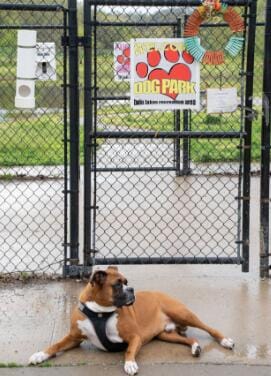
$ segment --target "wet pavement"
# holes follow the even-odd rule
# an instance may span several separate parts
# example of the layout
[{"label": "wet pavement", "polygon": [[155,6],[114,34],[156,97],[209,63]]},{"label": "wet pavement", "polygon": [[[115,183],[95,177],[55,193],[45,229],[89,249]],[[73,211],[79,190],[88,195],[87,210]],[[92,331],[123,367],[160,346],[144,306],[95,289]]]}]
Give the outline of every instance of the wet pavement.
[{"label": "wet pavement", "polygon": [[[160,290],[179,298],[196,313],[202,320],[218,329],[236,341],[235,351],[224,350],[205,333],[195,329],[189,329],[188,335],[197,337],[202,347],[202,353],[199,359],[192,358],[189,349],[181,345],[154,341],[143,347],[138,357],[141,375],[180,375],[216,375],[268,375],[271,369],[271,281],[260,281],[258,276],[259,260],[259,178],[252,178],[251,196],[251,262],[249,274],[242,274],[240,265],[220,266],[197,265],[125,266],[119,268],[127,277],[131,286],[138,290]],[[68,329],[70,313],[77,302],[77,297],[85,283],[69,280],[65,281],[38,281],[26,284],[14,283],[8,284],[0,283],[0,376],[8,375],[47,376],[75,374],[79,376],[91,373],[98,375],[122,375],[123,355],[104,353],[85,343],[80,347],[50,360],[49,364],[53,366],[64,366],[59,368],[25,367],[31,354],[46,347],[65,335]],[[20,207],[16,218],[11,215],[14,227],[11,247],[15,247],[13,251],[23,261],[27,261],[25,257],[35,256],[34,268],[48,262],[48,256],[53,260],[60,258],[62,254],[62,247],[57,249],[56,244],[61,244],[63,213],[60,195],[54,206],[56,210],[51,206],[54,192],[64,181],[53,180],[49,182],[5,182],[0,185],[11,184],[14,189],[7,199],[11,208],[15,200]],[[35,206],[35,197],[30,195],[34,188],[46,218],[41,227],[45,237],[41,237],[34,225],[40,222],[37,216],[28,226],[27,231],[21,226],[28,221],[26,213],[20,210],[32,200]],[[199,179],[205,179],[205,190],[208,197],[212,196],[212,180],[218,179],[214,176],[196,177],[192,176],[186,179],[194,180],[190,185],[194,190]],[[236,187],[236,176],[225,176],[220,178],[224,185],[233,182]],[[233,243],[236,228],[227,232],[222,232],[224,238],[229,237]],[[2,256],[7,258],[6,267],[12,272],[16,266],[8,261],[7,249]],[[19,246],[20,238],[23,244],[29,244],[25,249],[26,254],[20,254]],[[187,188],[186,195],[182,195],[183,204],[189,203],[190,197]],[[1,368],[9,363],[24,366],[21,368]],[[178,198],[178,184],[172,180],[171,184],[175,186],[174,197]],[[166,197],[171,186],[167,185],[162,194]],[[8,223],[3,223],[4,232],[8,230]],[[205,199],[203,192],[199,190],[197,194]],[[223,191],[217,191],[221,197],[225,196]],[[57,264],[54,271],[62,271]],[[109,216],[107,220],[114,222],[114,218]],[[28,208],[28,215],[33,208]],[[35,242],[35,248],[30,247]],[[171,179],[169,173],[167,179]]]},{"label": "wet pavement", "polygon": [[[140,367],[139,374],[143,376],[151,376],[155,375],[164,376],[180,376],[180,374],[186,376],[217,376],[219,373],[219,376],[256,376],[270,376],[270,367],[264,366],[222,365],[190,364],[178,364],[168,363],[166,364],[145,364]],[[112,365],[108,366],[104,365],[86,365],[84,366],[73,367],[41,368],[25,368],[1,370],[1,376],[75,376],[87,376],[91,375],[100,376],[108,375],[113,376],[125,375],[124,371],[122,371],[120,365]]]},{"label": "wet pavement", "polygon": [[[196,313],[204,321],[235,340],[236,344],[234,351],[227,350],[219,346],[208,334],[196,329],[188,329],[188,335],[197,337],[202,347],[202,353],[199,359],[192,358],[189,349],[182,345],[154,341],[143,347],[138,357],[138,362],[142,369],[151,365],[168,364],[174,365],[195,364],[254,365],[271,366],[271,343],[270,339],[271,329],[271,281],[260,281],[257,273],[241,274],[239,266],[215,266],[166,265],[162,266],[124,266],[119,269],[127,276],[131,286],[138,290],[160,290],[179,298]],[[24,284],[0,285],[0,331],[1,335],[0,350],[0,363],[15,363],[19,365],[26,365],[29,357],[32,353],[42,349],[65,335],[68,329],[71,310],[77,303],[77,296],[85,283],[72,280],[63,281],[39,282]],[[79,348],[60,355],[49,361],[52,366],[86,365],[121,366],[123,359],[123,354],[111,354],[98,351],[86,342]],[[31,371],[33,375],[42,374]],[[156,374],[163,374],[162,370]]]}]

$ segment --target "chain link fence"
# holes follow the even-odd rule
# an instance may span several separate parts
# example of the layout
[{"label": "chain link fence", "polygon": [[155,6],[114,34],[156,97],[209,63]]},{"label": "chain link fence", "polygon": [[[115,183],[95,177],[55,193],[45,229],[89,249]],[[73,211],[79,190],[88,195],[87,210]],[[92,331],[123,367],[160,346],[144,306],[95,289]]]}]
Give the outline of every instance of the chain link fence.
[{"label": "chain link fence", "polygon": [[[0,18],[0,96],[1,100],[0,117],[0,273],[9,273],[27,271],[61,272],[61,263],[63,259],[64,209],[63,191],[64,187],[64,149],[63,142],[65,122],[63,80],[65,67],[64,50],[61,44],[61,38],[64,33],[64,13],[62,9],[56,11],[16,9],[16,5],[40,4],[49,5],[55,3],[50,1],[14,2],[14,10],[5,10],[4,5],[11,2],[5,1],[2,7]],[[40,79],[46,68],[40,64],[40,69],[36,73],[35,89],[36,93],[36,108],[24,110],[15,107],[17,52],[17,35],[19,30],[37,30],[37,46],[41,50],[46,42],[55,43],[49,47],[53,56],[55,48],[56,72],[56,77],[50,77],[50,72],[46,80]],[[52,56],[48,64],[54,64]]]},{"label": "chain link fence", "polygon": [[[91,249],[100,251],[96,256],[101,263],[123,261],[158,259],[163,256],[169,261],[214,258],[229,260],[240,257],[241,223],[241,202],[235,199],[240,193],[240,139],[196,139],[176,141],[169,139],[120,139],[104,138],[96,139],[98,145],[93,154],[91,174],[96,190],[91,192],[92,205],[99,207],[89,212],[92,224]],[[66,207],[63,192],[65,188],[65,162],[63,138],[65,123],[65,106],[62,87],[65,63],[64,50],[60,40],[64,33],[62,11],[54,12],[20,11],[15,10],[1,10],[0,21],[0,99],[0,273],[31,271],[36,272],[61,273],[64,256],[63,245]],[[192,131],[243,131],[242,109],[231,115],[209,115],[205,113],[148,111],[136,112],[129,107],[129,82],[115,82],[113,75],[113,43],[120,41],[128,41],[132,38],[176,37],[179,31],[182,36],[185,20],[194,8],[185,7],[143,7],[99,6],[95,15],[97,23],[95,49],[96,81],[95,124],[99,132],[171,131],[187,127]],[[36,108],[32,110],[19,110],[14,107],[16,76],[17,42],[17,31],[22,29],[37,29],[37,42],[55,42],[57,79],[45,81],[36,80]],[[205,109],[204,94],[207,87],[229,85],[238,87],[238,95],[241,100],[245,78],[239,75],[243,63],[241,54],[237,59],[229,59],[227,66],[212,68],[204,65],[201,70],[201,103]],[[264,25],[264,5],[260,1],[256,41],[254,87],[254,107],[261,112]],[[207,46],[224,45],[229,35],[227,27],[202,27],[201,34]],[[260,155],[260,117],[253,122],[252,155],[254,169],[258,171]],[[34,1],[14,1],[13,4],[55,4],[50,0]],[[81,64],[80,69],[80,80],[84,86]],[[83,50],[80,50],[80,63],[83,63]],[[79,13],[82,14],[82,3],[78,2]],[[58,0],[58,4],[66,5],[65,1]],[[244,9],[240,8],[238,13],[243,14]],[[78,31],[82,33],[82,23]],[[80,230],[83,239],[83,226]],[[2,1],[3,5],[11,1]],[[81,90],[81,108],[83,95]],[[81,135],[80,144],[84,141]]]}]

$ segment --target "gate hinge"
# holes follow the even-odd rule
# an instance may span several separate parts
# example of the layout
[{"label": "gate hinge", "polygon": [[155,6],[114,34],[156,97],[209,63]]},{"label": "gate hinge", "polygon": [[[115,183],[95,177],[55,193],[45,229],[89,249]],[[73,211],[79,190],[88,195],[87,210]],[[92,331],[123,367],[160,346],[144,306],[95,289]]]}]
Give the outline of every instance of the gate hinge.
[{"label": "gate hinge", "polygon": [[237,145],[236,148],[242,150],[247,150],[251,149],[251,145]]},{"label": "gate hinge", "polygon": [[89,255],[94,254],[94,255],[98,253],[99,253],[99,251],[94,249],[89,249],[85,250],[85,253]]},{"label": "gate hinge", "polygon": [[72,278],[79,278],[88,277],[91,275],[93,267],[92,266],[78,265],[65,265],[63,269],[65,277],[66,276]]},{"label": "gate hinge", "polygon": [[[78,46],[85,47],[91,47],[91,39],[87,37],[77,37],[75,40],[75,44]],[[61,38],[61,42],[62,46],[71,46],[70,44],[70,40],[69,36],[64,36]]]},{"label": "gate hinge", "polygon": [[237,200],[250,201],[250,197],[244,196],[236,196],[235,199]]},{"label": "gate hinge", "polygon": [[261,150],[266,151],[267,150],[271,150],[271,145],[263,145],[262,147],[261,145]]},{"label": "gate hinge", "polygon": [[263,198],[259,201],[261,201],[261,203],[265,204],[269,204],[271,201],[271,199],[269,198]]},{"label": "gate hinge", "polygon": [[249,71],[247,71],[241,70],[239,73],[240,76],[253,77],[254,76],[253,72]]}]

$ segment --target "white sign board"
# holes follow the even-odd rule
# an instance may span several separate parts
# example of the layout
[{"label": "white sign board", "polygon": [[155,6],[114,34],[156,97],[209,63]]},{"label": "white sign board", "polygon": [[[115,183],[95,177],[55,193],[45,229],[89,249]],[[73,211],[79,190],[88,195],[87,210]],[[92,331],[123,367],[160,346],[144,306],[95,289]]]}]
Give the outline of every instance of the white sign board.
[{"label": "white sign board", "polygon": [[236,111],[238,104],[237,93],[237,89],[233,87],[234,88],[224,88],[220,89],[214,88],[208,88],[207,91],[207,112],[208,114],[213,113],[228,113]]},{"label": "white sign board", "polygon": [[114,79],[117,81],[123,81],[130,80],[130,44],[126,42],[115,42],[114,45]]},{"label": "white sign board", "polygon": [[169,38],[151,39],[131,39],[131,106],[136,109],[151,109],[162,110],[183,109],[200,110],[200,64],[189,54],[184,49],[184,40],[180,38]]}]

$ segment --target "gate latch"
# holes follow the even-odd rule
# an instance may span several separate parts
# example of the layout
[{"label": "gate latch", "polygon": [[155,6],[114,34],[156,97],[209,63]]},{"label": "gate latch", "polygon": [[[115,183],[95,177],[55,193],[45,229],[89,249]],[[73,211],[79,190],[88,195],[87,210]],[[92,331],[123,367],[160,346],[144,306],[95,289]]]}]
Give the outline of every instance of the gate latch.
[{"label": "gate latch", "polygon": [[[78,46],[83,47],[91,47],[91,39],[87,37],[81,36],[83,37],[78,37],[76,38],[74,43]],[[71,44],[69,36],[63,36],[61,40],[62,47],[63,46],[67,46],[71,47]]]},{"label": "gate latch", "polygon": [[258,118],[258,111],[252,108],[240,105],[238,107],[245,110],[246,112],[246,113],[245,117],[250,120],[253,121],[253,120],[257,120]]}]

